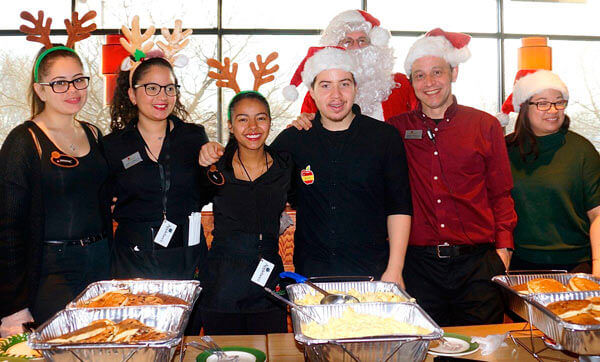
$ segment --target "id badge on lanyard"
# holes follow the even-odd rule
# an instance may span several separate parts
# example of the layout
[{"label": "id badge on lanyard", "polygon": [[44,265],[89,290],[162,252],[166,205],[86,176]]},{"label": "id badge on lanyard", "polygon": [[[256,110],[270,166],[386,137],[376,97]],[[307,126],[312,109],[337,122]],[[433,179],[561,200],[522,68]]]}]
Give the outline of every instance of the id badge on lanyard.
[{"label": "id badge on lanyard", "polygon": [[[168,194],[171,184],[170,159],[170,139],[169,141],[170,127],[169,120],[167,120],[167,124],[163,146],[165,151],[165,156],[162,163],[157,157],[157,160],[161,185],[162,195],[161,199],[163,220],[161,225],[153,240],[156,243],[164,247],[168,247],[177,227],[178,226],[167,219],[167,210]],[[145,149],[149,150],[148,146],[141,136]]]}]

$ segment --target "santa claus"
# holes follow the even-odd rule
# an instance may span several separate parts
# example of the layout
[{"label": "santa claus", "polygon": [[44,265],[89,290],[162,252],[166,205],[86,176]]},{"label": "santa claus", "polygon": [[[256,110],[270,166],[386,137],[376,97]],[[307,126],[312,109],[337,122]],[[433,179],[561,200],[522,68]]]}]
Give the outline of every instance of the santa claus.
[{"label": "santa claus", "polygon": [[[359,67],[356,80],[359,85],[354,103],[360,106],[362,113],[382,121],[412,109],[418,104],[411,85],[405,74],[393,73],[394,61],[393,49],[388,45],[391,35],[389,31],[381,27],[379,20],[363,10],[347,10],[334,17],[322,34],[320,44],[328,46],[340,46],[346,48],[357,60]],[[284,88],[283,93],[285,98],[290,101],[298,99],[298,92],[296,88],[301,82],[301,75],[297,74],[293,77],[290,85]],[[313,118],[317,108],[311,96],[307,92],[301,110],[309,119]]]}]

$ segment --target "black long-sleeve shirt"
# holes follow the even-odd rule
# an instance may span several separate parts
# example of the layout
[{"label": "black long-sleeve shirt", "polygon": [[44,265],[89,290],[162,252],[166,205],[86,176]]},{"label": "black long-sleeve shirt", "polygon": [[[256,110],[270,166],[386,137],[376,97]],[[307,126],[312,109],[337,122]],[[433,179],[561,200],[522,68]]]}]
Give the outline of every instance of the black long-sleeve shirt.
[{"label": "black long-sleeve shirt", "polygon": [[[111,133],[104,138],[105,150],[111,173],[113,195],[117,197],[117,202],[114,209],[113,218],[118,222],[149,222],[162,220],[162,200],[163,194],[159,168],[159,164],[153,161],[148,157],[143,140],[136,126],[136,122],[132,122],[124,129]],[[173,128],[169,134],[168,162],[166,152],[160,152],[159,163],[168,163],[170,174],[170,186],[167,196],[167,219],[172,222],[178,223],[185,221],[192,211],[199,211],[208,200],[204,190],[200,187],[201,168],[198,163],[199,150],[208,140],[203,126],[184,122],[174,117],[169,117],[173,124]],[[141,157],[142,161],[126,168],[123,161],[126,157],[137,154]]]},{"label": "black long-sleeve shirt", "polygon": [[[287,151],[292,155],[295,165],[292,176],[297,212],[297,225],[295,235],[294,263],[297,270],[310,276],[315,272],[331,275],[371,275],[379,277],[385,269],[389,255],[389,246],[387,240],[387,216],[398,214],[412,215],[412,210],[407,165],[402,139],[397,131],[391,126],[361,114],[358,106],[354,105],[353,110],[355,116],[348,130],[333,132],[323,128],[318,112],[310,130],[302,131],[292,128],[284,130],[271,145],[274,149]],[[328,267],[315,269],[311,266],[315,261]]]}]

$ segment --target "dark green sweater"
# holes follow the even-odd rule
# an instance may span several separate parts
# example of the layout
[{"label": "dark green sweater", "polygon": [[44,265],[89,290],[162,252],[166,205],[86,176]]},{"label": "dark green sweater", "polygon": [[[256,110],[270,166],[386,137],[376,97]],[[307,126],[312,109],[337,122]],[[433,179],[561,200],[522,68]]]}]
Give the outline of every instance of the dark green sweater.
[{"label": "dark green sweater", "polygon": [[517,226],[514,231],[515,253],[523,260],[535,263],[558,264],[573,264],[590,260],[591,256],[589,233],[590,222],[586,212],[600,204],[600,156],[592,144],[583,137],[569,130],[566,134],[560,132],[547,136],[537,138],[540,154],[535,161],[531,155],[527,162],[523,162],[517,147],[508,147],[514,184],[512,192],[518,217]]}]

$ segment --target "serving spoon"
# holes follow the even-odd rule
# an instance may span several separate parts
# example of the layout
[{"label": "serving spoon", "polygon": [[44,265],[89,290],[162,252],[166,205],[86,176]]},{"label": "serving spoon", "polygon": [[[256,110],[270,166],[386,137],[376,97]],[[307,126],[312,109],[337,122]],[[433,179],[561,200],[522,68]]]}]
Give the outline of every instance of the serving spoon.
[{"label": "serving spoon", "polygon": [[291,272],[283,272],[278,275],[282,278],[289,278],[293,279],[298,283],[303,283],[308,285],[319,292],[325,296],[320,300],[320,304],[334,304],[357,303],[361,303],[356,297],[346,294],[338,294],[330,293],[319,287],[310,281],[309,282],[308,278],[299,274]]}]

